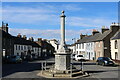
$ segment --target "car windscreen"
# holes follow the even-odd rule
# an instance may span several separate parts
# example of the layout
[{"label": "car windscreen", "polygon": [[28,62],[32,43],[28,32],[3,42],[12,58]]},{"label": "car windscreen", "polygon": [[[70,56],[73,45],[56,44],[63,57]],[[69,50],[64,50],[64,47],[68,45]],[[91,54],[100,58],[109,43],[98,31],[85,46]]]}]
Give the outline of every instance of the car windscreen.
[{"label": "car windscreen", "polygon": [[110,58],[106,57],[104,57],[103,60],[111,61],[110,60]]}]

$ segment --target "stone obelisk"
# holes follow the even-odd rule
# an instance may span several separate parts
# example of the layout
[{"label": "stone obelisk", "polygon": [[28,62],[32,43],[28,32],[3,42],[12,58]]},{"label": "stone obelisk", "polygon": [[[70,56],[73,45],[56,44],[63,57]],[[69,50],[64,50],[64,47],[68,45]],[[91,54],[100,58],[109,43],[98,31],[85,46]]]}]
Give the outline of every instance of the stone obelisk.
[{"label": "stone obelisk", "polygon": [[70,62],[71,60],[70,55],[71,55],[65,43],[65,19],[66,15],[65,17],[64,12],[63,10],[61,15],[60,15],[61,29],[61,40],[59,48],[55,54],[55,70],[62,71],[69,70],[70,68]]}]

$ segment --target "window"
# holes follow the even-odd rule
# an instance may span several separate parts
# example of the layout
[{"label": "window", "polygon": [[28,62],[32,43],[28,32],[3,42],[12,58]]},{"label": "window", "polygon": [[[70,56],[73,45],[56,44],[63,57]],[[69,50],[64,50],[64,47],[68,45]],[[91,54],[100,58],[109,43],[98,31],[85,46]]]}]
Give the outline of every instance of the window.
[{"label": "window", "polygon": [[84,43],[82,43],[82,47],[84,50]]},{"label": "window", "polygon": [[16,51],[17,49],[17,44],[16,46]]},{"label": "window", "polygon": [[117,44],[117,40],[115,40],[115,49],[119,48],[118,47]]},{"label": "window", "polygon": [[79,49],[81,49],[81,44],[79,44]]},{"label": "window", "polygon": [[78,44],[76,44],[76,48],[78,49]]},{"label": "window", "polygon": [[77,53],[78,55],[78,50]]},{"label": "window", "polygon": [[115,52],[115,60],[119,59],[118,58],[118,54],[119,53]]},{"label": "window", "polygon": [[20,47],[19,45],[19,49],[20,51]]},{"label": "window", "polygon": [[100,41],[98,44],[98,47],[100,47]]},{"label": "window", "polygon": [[24,46],[24,50],[26,50],[26,46]]},{"label": "window", "polygon": [[21,50],[23,50],[23,46],[21,44]]}]

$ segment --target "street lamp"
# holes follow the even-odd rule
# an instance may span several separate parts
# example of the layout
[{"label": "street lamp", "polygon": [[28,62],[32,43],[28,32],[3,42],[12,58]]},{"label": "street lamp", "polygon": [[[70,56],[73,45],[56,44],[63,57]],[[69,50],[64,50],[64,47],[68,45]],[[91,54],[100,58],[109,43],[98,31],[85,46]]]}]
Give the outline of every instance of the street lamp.
[{"label": "street lamp", "polygon": [[[73,40],[73,44],[75,44],[76,40],[76,38],[71,39]],[[76,44],[74,48],[75,49],[73,53],[77,54],[76,53]]]}]

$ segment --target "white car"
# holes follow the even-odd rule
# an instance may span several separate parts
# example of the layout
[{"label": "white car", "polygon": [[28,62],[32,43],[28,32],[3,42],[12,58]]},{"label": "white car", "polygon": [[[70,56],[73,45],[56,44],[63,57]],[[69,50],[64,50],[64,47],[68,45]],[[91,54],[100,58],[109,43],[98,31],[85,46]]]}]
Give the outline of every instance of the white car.
[{"label": "white car", "polygon": [[84,60],[83,55],[75,55],[75,60],[77,61]]}]

